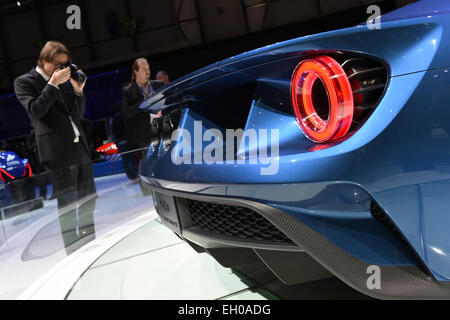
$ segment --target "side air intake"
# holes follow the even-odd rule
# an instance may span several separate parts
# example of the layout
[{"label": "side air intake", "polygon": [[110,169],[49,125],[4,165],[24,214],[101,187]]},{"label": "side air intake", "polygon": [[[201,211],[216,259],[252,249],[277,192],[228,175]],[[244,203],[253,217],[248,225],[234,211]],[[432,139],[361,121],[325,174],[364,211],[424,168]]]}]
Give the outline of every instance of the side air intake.
[{"label": "side air intake", "polygon": [[375,60],[363,57],[354,57],[350,58],[346,58],[341,64],[348,77],[353,92],[354,108],[354,115],[350,132],[358,129],[370,115],[378,104],[381,99],[387,83],[388,77],[386,69],[382,64]]}]

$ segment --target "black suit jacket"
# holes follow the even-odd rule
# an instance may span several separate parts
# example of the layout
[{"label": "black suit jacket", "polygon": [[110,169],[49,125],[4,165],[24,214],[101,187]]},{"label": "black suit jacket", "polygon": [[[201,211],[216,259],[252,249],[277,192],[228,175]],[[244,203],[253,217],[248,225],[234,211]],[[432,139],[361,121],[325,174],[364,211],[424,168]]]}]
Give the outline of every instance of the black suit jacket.
[{"label": "black suit jacket", "polygon": [[70,82],[59,85],[59,90],[51,85],[33,68],[31,71],[21,76],[14,81],[14,85],[16,96],[27,112],[31,120],[35,133],[40,160],[45,163],[55,161],[63,163],[68,162],[72,162],[76,148],[74,141],[75,135],[69,116],[71,117],[80,133],[80,141],[84,146],[89,155],[89,150],[85,135],[80,121],[85,109],[85,100],[84,96],[77,96],[74,92]]},{"label": "black suit jacket", "polygon": [[[122,88],[122,112],[124,119],[126,140],[131,144],[141,145],[149,142],[150,135],[150,117],[148,113],[139,109],[138,108],[141,102],[145,99],[136,82],[132,82]],[[163,81],[153,80],[149,80],[154,92],[164,85]]]}]

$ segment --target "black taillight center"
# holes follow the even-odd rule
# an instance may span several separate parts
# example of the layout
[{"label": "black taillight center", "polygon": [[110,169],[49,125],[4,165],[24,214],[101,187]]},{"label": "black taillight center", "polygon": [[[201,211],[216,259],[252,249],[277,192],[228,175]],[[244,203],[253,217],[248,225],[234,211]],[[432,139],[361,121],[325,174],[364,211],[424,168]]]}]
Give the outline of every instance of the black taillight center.
[{"label": "black taillight center", "polygon": [[314,108],[318,116],[324,120],[327,121],[329,117],[329,100],[327,92],[320,78],[317,78],[313,85],[312,90],[312,100]]}]

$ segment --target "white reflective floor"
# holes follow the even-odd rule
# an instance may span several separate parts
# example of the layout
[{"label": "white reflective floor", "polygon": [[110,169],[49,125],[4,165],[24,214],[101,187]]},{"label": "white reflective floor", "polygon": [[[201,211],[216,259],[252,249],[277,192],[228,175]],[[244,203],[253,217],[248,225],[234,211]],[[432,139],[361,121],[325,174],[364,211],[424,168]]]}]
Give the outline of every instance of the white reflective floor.
[{"label": "white reflective floor", "polygon": [[[111,247],[115,242],[122,240],[111,236],[105,241],[104,237],[121,228],[129,232],[121,236],[126,236],[131,232],[152,220],[156,217],[153,210],[153,202],[151,197],[144,197],[138,184],[129,181],[124,174],[95,179],[98,196],[94,215],[95,233],[76,242],[69,249],[65,248],[59,224],[56,200],[44,201],[44,208],[5,220],[1,221],[0,230],[0,299],[31,298],[29,290],[48,277],[49,272],[69,258],[82,248],[97,243],[97,251],[102,253]],[[98,248],[101,243],[102,251]],[[67,254],[73,250],[73,254]]]},{"label": "white reflective floor", "polygon": [[284,286],[262,263],[244,267],[239,270],[224,268],[206,253],[199,254],[160,223],[154,208],[151,196],[144,196],[138,184],[128,180],[124,174],[96,179],[98,197],[94,215],[95,233],[83,237],[68,246],[64,244],[55,200],[44,202],[44,208],[16,217],[1,221],[0,236],[0,299],[209,299],[359,299],[364,297],[334,278],[293,286]]},{"label": "white reflective floor", "polygon": [[258,299],[265,298],[258,293],[254,293],[248,290],[248,286],[235,274],[231,270],[221,266],[207,254],[198,254],[188,245],[182,241],[167,228],[161,225],[159,221],[155,220],[141,228],[109,250],[93,264],[89,268],[73,288],[68,296],[68,299],[208,299],[218,299],[230,297],[235,294],[239,294],[241,298]]}]

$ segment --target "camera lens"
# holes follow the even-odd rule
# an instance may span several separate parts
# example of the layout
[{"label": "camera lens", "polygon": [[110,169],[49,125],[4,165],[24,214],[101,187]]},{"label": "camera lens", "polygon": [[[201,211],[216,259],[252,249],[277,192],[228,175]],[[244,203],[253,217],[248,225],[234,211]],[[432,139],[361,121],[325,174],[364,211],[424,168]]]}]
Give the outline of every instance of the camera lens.
[{"label": "camera lens", "polygon": [[78,66],[74,64],[70,64],[69,66],[71,70],[71,77],[75,80],[80,83],[82,83],[86,80],[86,76],[81,72],[79,72],[80,68],[79,70]]}]

